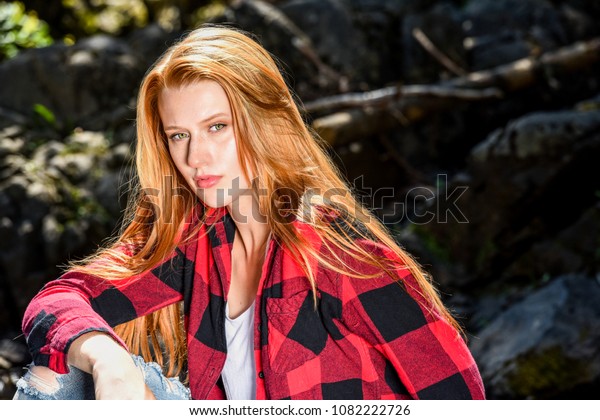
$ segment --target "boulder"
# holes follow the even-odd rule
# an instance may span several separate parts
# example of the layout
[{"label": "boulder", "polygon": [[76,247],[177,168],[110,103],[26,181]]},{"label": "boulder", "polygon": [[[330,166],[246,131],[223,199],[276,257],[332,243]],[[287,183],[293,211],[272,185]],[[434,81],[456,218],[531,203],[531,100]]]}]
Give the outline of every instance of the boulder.
[{"label": "boulder", "polygon": [[600,201],[583,213],[578,220],[553,236],[534,242],[531,247],[516,258],[513,263],[507,266],[504,275],[507,278],[540,279],[552,277],[565,273],[586,273],[590,274],[600,272]]},{"label": "boulder", "polygon": [[[440,222],[424,224],[421,228],[446,249],[451,259],[465,266],[471,279],[503,279],[505,268],[527,253],[537,240],[553,240],[560,231],[577,222],[597,201],[594,191],[600,190],[600,178],[588,175],[600,156],[600,110],[592,109],[533,113],[512,121],[507,127],[494,132],[472,150],[469,160],[468,176],[462,180],[457,178],[443,190],[451,193],[458,187],[467,187],[463,194],[457,195],[439,194],[436,209],[439,215],[447,215],[449,210],[456,217]],[[469,278],[461,278],[462,285],[469,282]],[[542,258],[538,265],[546,264]],[[527,282],[531,278],[522,278]]]},{"label": "boulder", "polygon": [[135,98],[138,87],[146,70],[175,38],[177,33],[167,34],[154,25],[135,32],[127,39],[99,35],[84,39],[71,46],[59,44],[44,48],[26,50],[15,58],[0,64],[0,78],[3,82],[0,92],[0,128],[15,125],[31,124],[35,121],[63,134],[78,127],[94,131],[109,130],[116,132],[115,139],[123,141],[132,141],[130,121],[134,118]]},{"label": "boulder", "polygon": [[464,42],[467,50],[471,69],[478,70],[490,68],[553,49],[568,43],[567,33],[559,12],[549,0],[507,0],[503,1],[487,0],[470,0],[464,8],[463,13]]},{"label": "boulder", "polygon": [[[310,38],[318,55],[324,62],[343,75],[355,86],[360,82],[367,82],[377,77],[377,64],[373,62],[377,57],[368,46],[363,35],[354,25],[353,17],[344,1],[340,0],[293,0],[282,3],[279,7],[281,11]],[[369,67],[374,65],[374,69]]]},{"label": "boulder", "polygon": [[488,398],[501,398],[518,399],[527,398],[560,399],[568,395],[576,389],[578,398],[597,397],[597,384],[600,379],[600,330],[596,327],[600,321],[600,279],[576,275],[566,275],[555,279],[512,306],[496,318],[471,341],[471,349],[480,369],[488,394]]},{"label": "boulder", "polygon": [[[118,110],[128,112],[131,98],[135,96],[135,92],[146,69],[137,56],[125,42],[108,36],[95,36],[88,39],[83,40],[72,46],[58,44],[44,48],[27,50],[16,57],[0,64],[0,78],[3,82],[3,87],[0,93],[0,108],[30,120],[43,111],[42,123],[47,124],[61,132],[67,132],[77,126],[94,129],[105,129],[125,122],[105,118]],[[13,124],[8,115],[0,114],[0,127]]]},{"label": "boulder", "polygon": [[20,317],[29,301],[45,282],[59,275],[58,265],[63,265],[70,259],[84,257],[113,232],[126,197],[120,203],[119,190],[122,168],[129,159],[129,145],[111,146],[106,134],[77,130],[61,141],[49,140],[32,150],[26,148],[18,132],[13,133],[15,137],[8,137],[0,140],[0,170],[8,176],[0,182],[0,234],[6,240],[0,241],[0,286],[2,302],[0,312],[0,326],[18,327]]},{"label": "boulder", "polygon": [[[0,338],[0,400],[12,399],[16,390],[16,382],[22,376],[24,372],[23,366],[27,365],[31,359],[24,341],[23,337],[13,338],[17,336],[16,331],[11,334],[3,334]],[[12,338],[2,338],[3,336]]]}]

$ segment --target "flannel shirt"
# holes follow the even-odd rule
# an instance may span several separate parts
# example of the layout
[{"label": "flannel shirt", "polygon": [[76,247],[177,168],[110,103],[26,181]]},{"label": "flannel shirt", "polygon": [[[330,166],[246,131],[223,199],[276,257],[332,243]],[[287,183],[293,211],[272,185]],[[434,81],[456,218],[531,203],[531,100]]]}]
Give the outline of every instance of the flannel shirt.
[{"label": "flannel shirt", "polygon": [[[257,392],[258,399],[484,399],[484,390],[477,366],[465,343],[455,329],[433,311],[419,294],[415,280],[407,270],[398,270],[396,279],[384,274],[371,279],[358,279],[317,266],[318,303],[316,309],[308,279],[284,246],[272,239],[265,259],[256,300],[254,333]],[[187,335],[189,382],[192,399],[224,399],[225,395],[220,377],[227,353],[224,325],[226,297],[228,293],[231,268],[231,253],[236,226],[225,208],[212,209],[196,240],[177,247],[171,256],[147,273],[117,283],[72,271],[49,283],[35,296],[24,315],[23,328],[35,364],[48,367],[58,373],[68,373],[67,352],[72,341],[85,332],[104,331],[125,347],[111,327],[147,314],[183,299]],[[294,220],[301,233],[318,245],[321,240],[307,224]],[[361,245],[378,254],[386,253],[385,247],[361,238]],[[363,263],[347,258],[349,264],[360,272],[371,270]]]}]

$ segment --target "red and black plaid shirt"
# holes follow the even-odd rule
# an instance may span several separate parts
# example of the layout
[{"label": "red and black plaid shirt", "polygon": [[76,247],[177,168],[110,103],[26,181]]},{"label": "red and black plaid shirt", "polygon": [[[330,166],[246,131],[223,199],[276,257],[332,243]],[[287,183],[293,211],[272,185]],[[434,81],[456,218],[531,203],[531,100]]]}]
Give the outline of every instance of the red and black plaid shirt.
[{"label": "red and black plaid shirt", "polygon": [[[270,243],[256,300],[254,332],[257,392],[257,399],[483,399],[484,390],[476,364],[460,335],[444,320],[435,314],[420,295],[413,290],[418,287],[408,270],[397,271],[397,279],[384,275],[371,279],[358,279],[317,267],[318,303],[315,309],[311,287],[305,275],[286,249],[275,241]],[[235,224],[225,209],[217,209],[199,234],[198,239],[176,249],[172,256],[152,270],[129,281],[112,283],[93,276],[70,272],[46,285],[31,302],[24,317],[23,326],[35,364],[49,367],[59,373],[67,373],[66,355],[71,342],[86,331],[104,331],[121,343],[110,327],[147,314],[167,305],[183,300],[188,344],[188,363],[191,394],[194,399],[225,399],[220,375],[226,359],[225,318],[225,299],[228,294]],[[320,241],[319,237],[306,225],[296,220],[297,228],[312,241]],[[385,253],[384,247],[362,239],[360,243],[374,253]],[[348,261],[360,272],[367,272],[370,268],[357,261]],[[406,287],[398,285],[400,278]]]}]

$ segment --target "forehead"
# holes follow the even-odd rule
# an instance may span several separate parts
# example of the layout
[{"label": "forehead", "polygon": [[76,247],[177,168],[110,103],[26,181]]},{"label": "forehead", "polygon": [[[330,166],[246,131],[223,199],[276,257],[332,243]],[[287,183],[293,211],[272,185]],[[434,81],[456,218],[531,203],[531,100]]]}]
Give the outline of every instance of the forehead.
[{"label": "forehead", "polygon": [[160,116],[163,121],[172,119],[192,117],[201,119],[216,113],[220,113],[231,114],[231,107],[226,93],[219,83],[211,80],[203,80],[175,87],[168,86],[162,89],[158,96],[158,108]]}]

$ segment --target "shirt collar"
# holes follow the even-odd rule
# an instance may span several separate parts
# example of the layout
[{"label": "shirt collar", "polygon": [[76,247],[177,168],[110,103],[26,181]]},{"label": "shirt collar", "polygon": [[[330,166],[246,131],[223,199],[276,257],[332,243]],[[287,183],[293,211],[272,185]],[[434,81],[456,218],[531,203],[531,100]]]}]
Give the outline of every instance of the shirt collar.
[{"label": "shirt collar", "polygon": [[226,216],[228,216],[228,211],[226,207],[214,208],[204,207],[205,217],[205,224],[208,226],[213,225],[220,222],[223,222]]}]

